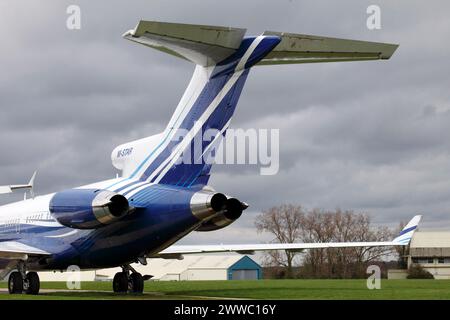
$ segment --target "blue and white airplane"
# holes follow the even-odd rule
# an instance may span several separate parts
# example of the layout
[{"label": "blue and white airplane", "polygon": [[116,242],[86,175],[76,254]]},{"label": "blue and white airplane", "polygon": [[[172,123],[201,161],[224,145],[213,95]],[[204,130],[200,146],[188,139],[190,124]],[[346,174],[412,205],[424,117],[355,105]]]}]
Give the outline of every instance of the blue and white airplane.
[{"label": "blue and white airplane", "polygon": [[[217,252],[252,253],[263,250],[303,250],[319,248],[396,246],[407,245],[419,223],[420,216],[414,217],[396,239],[386,242],[368,242],[214,245],[183,246],[173,244],[194,230],[206,232],[224,228],[239,218],[248,205],[234,197],[216,191],[208,185],[211,164],[192,158],[190,163],[179,161],[183,152],[192,146],[195,137],[208,129],[216,129],[220,134],[210,141],[202,141],[202,150],[207,153],[213,143],[217,143],[228,128],[243,87],[251,68],[258,65],[267,65],[389,59],[396,49],[397,45],[274,32],[267,32],[255,37],[245,37],[246,29],[140,21],[136,28],[125,33],[124,38],[184,59],[195,64],[194,74],[166,129],[162,133],[118,146],[112,153],[112,164],[123,173],[118,178],[41,196],[36,196],[0,207],[0,279],[9,274],[9,293],[39,293],[40,284],[37,270],[64,270],[73,264],[84,270],[122,266],[123,271],[116,274],[113,281],[114,292],[143,292],[143,282],[147,277],[136,272],[129,264],[137,262],[146,264],[148,258],[181,258],[186,254]],[[34,176],[27,185],[0,186],[0,193],[33,189]],[[181,139],[175,138],[179,129],[189,132]]]}]

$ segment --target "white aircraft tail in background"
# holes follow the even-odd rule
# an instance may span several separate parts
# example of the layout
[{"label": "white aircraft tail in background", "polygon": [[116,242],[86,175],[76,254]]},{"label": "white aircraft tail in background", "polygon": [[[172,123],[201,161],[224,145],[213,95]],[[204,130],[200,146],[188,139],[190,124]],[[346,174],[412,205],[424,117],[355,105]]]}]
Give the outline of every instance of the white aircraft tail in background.
[{"label": "white aircraft tail in background", "polygon": [[38,171],[35,171],[32,176],[28,184],[20,185],[12,185],[0,186],[0,194],[6,194],[11,193],[17,190],[23,190],[27,191],[30,190],[30,192],[32,195],[33,197],[33,191],[35,179],[37,172]]}]

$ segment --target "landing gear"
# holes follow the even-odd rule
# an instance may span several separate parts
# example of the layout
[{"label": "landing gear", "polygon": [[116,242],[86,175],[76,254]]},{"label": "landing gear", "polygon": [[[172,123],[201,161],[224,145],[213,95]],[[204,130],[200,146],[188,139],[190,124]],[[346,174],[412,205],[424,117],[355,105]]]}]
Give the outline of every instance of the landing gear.
[{"label": "landing gear", "polygon": [[10,294],[21,294],[24,292],[27,294],[38,295],[40,288],[40,282],[38,274],[35,272],[30,272],[26,273],[26,269],[24,263],[19,263],[18,268],[19,271],[15,271],[10,274],[8,282],[8,290]]},{"label": "landing gear", "polygon": [[113,281],[113,291],[116,293],[127,293],[142,294],[144,289],[144,279],[142,275],[135,270],[131,266],[127,265],[122,267],[123,271],[115,274]]},{"label": "landing gear", "polygon": [[131,285],[131,290],[129,290],[133,293],[139,294],[143,293],[144,287],[144,283],[143,276],[139,273],[133,273],[130,275]]},{"label": "landing gear", "polygon": [[28,272],[26,276],[25,282],[28,286],[29,287],[25,290],[27,294],[36,295],[39,293],[40,287],[40,280],[38,274],[35,272]]},{"label": "landing gear", "polygon": [[128,276],[126,272],[119,272],[115,274],[113,281],[113,291],[116,293],[126,293],[128,290]]},{"label": "landing gear", "polygon": [[21,294],[24,288],[24,281],[22,276],[20,272],[15,271],[10,274],[8,282],[8,289],[10,294]]}]

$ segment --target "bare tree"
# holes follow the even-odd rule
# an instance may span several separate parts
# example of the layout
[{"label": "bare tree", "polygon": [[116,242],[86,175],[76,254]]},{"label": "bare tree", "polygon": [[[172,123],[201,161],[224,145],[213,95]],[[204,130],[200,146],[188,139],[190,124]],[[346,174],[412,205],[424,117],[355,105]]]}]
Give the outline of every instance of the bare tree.
[{"label": "bare tree", "polygon": [[[320,242],[353,242],[376,241],[387,241],[391,239],[392,233],[388,228],[382,227],[375,228],[371,226],[370,219],[367,215],[338,209],[334,211],[315,209],[305,212],[301,206],[283,205],[268,210],[258,217],[255,224],[259,232],[271,232],[275,237],[274,241],[282,243],[305,242],[309,243]],[[378,260],[387,255],[393,253],[392,248],[386,247],[375,247],[369,248],[362,247],[358,248],[340,248],[318,249],[307,251],[303,257],[303,275],[313,277],[356,277],[364,275],[366,266],[370,262]],[[288,251],[283,253],[277,252],[269,252],[266,262],[272,265],[286,267],[286,275],[292,278],[292,270],[297,253]]]},{"label": "bare tree", "polygon": [[[303,235],[302,240],[316,242],[344,242],[387,241],[391,239],[392,233],[388,228],[382,227],[375,228],[371,226],[370,219],[368,215],[355,213],[352,211],[343,211],[339,209],[332,211],[327,211],[315,209],[305,215],[305,222],[302,228]],[[345,277],[343,278],[362,276],[368,263],[378,260],[387,255],[392,253],[392,248],[386,247],[357,247],[353,248],[333,248],[310,251],[305,254],[304,265],[311,276],[324,277]]]},{"label": "bare tree", "polygon": [[[283,205],[282,206],[274,207],[264,212],[256,218],[255,225],[259,233],[260,232],[269,232],[275,236],[274,242],[283,243],[291,243],[298,242],[301,238],[301,228],[304,215],[305,214],[301,206]],[[265,264],[286,267],[286,277],[292,277],[293,273],[294,260],[298,252],[288,251],[282,253],[278,251],[271,251],[267,253]]]},{"label": "bare tree", "polygon": [[[409,255],[409,250],[410,246],[409,245],[407,246],[399,246],[395,247],[395,250],[397,254],[398,267],[403,268],[401,269],[406,269],[408,265],[407,258],[408,253]],[[399,234],[403,229],[406,225],[406,221],[401,221],[397,230],[396,229],[396,234]]]}]

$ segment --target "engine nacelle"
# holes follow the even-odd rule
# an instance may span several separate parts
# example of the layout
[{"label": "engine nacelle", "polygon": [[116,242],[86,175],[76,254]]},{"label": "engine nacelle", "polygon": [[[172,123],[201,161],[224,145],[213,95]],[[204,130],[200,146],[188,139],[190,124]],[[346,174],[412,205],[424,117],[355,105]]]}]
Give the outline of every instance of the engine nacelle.
[{"label": "engine nacelle", "polygon": [[128,200],[122,195],[106,190],[82,189],[72,189],[56,193],[50,201],[50,211],[58,222],[65,226],[78,229],[95,229],[111,223],[120,219],[130,212],[130,208]]},{"label": "engine nacelle", "polygon": [[191,202],[191,211],[198,219],[204,221],[196,231],[212,231],[224,228],[237,220],[248,206],[247,204],[242,202],[235,198],[229,198],[223,194],[206,191],[201,191],[193,195]]}]

